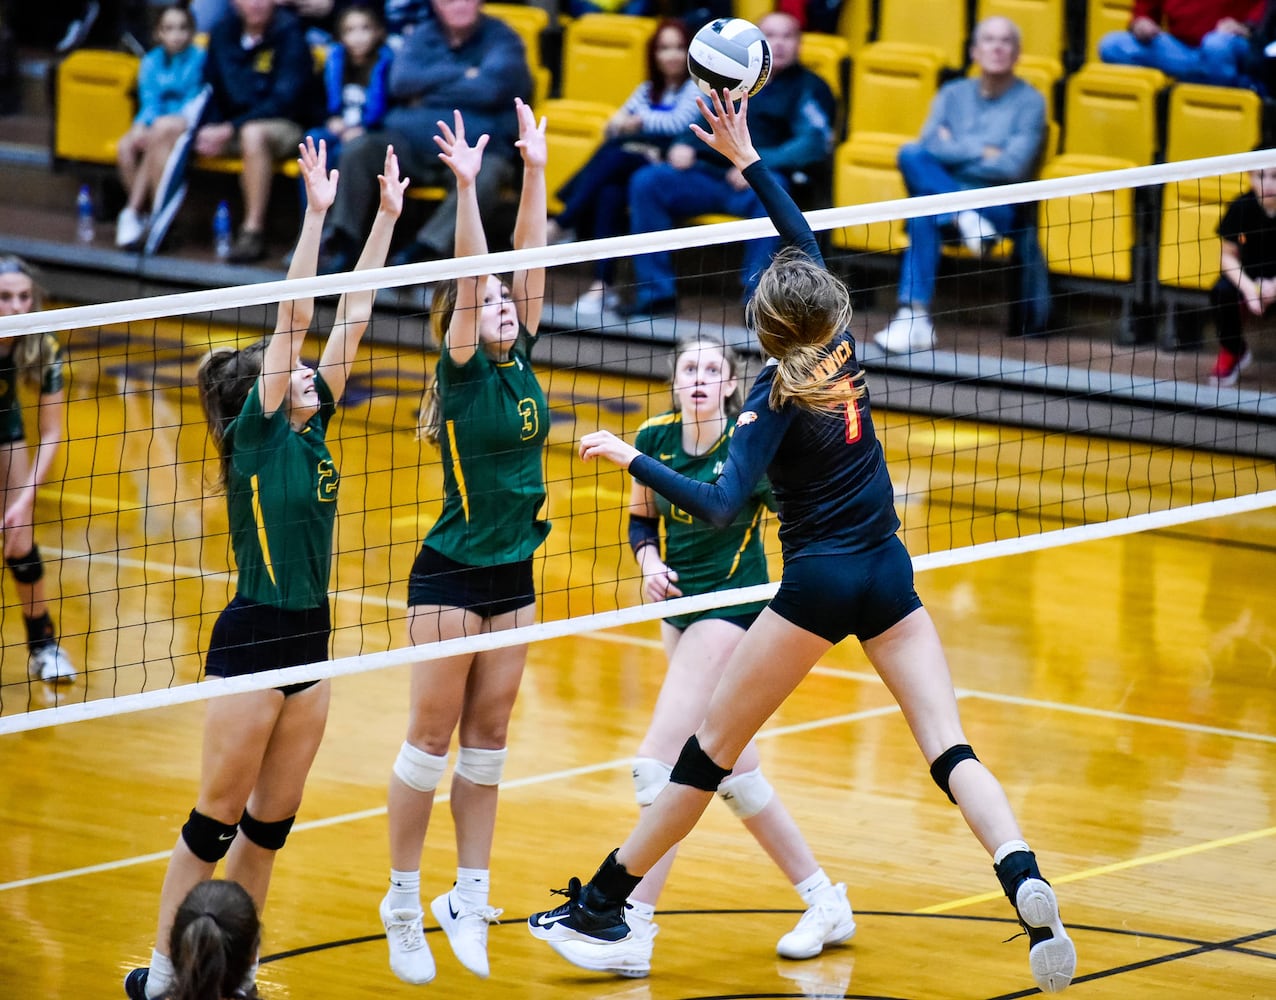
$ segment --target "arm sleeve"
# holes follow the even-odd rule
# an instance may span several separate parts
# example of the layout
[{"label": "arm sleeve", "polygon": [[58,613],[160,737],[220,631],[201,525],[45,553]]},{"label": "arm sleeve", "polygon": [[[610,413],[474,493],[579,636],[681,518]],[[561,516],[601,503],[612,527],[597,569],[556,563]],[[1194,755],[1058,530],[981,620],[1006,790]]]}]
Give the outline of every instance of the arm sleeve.
[{"label": "arm sleeve", "polygon": [[477,65],[453,53],[436,33],[424,27],[412,33],[408,43],[392,63],[389,82],[390,95],[398,100],[427,99],[430,103],[476,110],[503,110],[512,104],[515,97],[529,97],[531,89],[530,73],[520,37],[500,22],[484,25],[485,37]]},{"label": "arm sleeve", "polygon": [[791,406],[782,414],[771,410],[767,401],[771,379],[759,376],[745,404],[745,411],[754,413],[757,418],[743,427],[738,424],[729,446],[728,458],[720,476],[710,484],[681,475],[650,456],[640,454],[630,463],[629,470],[634,477],[695,517],[720,528],[728,526],[748,501],[776,452],[792,418]]},{"label": "arm sleeve", "polygon": [[787,192],[777,181],[764,162],[758,161],[745,168],[743,175],[757,195],[786,245],[798,247],[819,265],[824,266],[822,255],[814,235],[802,214]]}]

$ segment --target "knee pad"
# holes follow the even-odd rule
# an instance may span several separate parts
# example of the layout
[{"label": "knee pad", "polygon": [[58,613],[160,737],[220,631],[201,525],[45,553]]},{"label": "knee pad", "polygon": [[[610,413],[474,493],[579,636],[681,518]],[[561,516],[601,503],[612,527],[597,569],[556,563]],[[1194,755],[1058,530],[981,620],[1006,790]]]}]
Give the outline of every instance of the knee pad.
[{"label": "knee pad", "polygon": [[282,820],[271,822],[263,822],[254,817],[245,808],[239,823],[239,830],[249,841],[266,850],[278,851],[283,847],[296,818],[292,816]]},{"label": "knee pad", "polygon": [[33,584],[41,579],[44,574],[44,568],[38,546],[33,545],[31,551],[24,556],[13,558],[6,557],[5,561],[17,582],[25,584]]},{"label": "knee pad", "polygon": [[970,745],[962,744],[950,747],[937,757],[930,767],[931,776],[940,789],[947,795],[951,802],[955,803],[955,799],[950,791],[949,782],[951,773],[957,764],[965,760],[978,760]]},{"label": "knee pad", "polygon": [[762,774],[759,767],[746,772],[731,775],[722,781],[718,788],[718,794],[735,816],[742,820],[746,820],[760,813],[770,802],[774,793],[773,788]]},{"label": "knee pad", "polygon": [[409,787],[420,792],[432,792],[437,788],[447,764],[448,756],[429,754],[404,741],[392,769],[394,774]]},{"label": "knee pad", "polygon": [[223,823],[192,809],[188,819],[181,829],[181,837],[192,853],[202,861],[214,864],[225,857],[236,835],[238,829],[236,825]]},{"label": "knee pad", "polygon": [[706,792],[715,792],[722,781],[730,772],[731,768],[723,768],[718,765],[703,751],[694,733],[686,742],[671,772],[669,781],[690,786]]},{"label": "knee pad", "polygon": [[475,748],[460,746],[454,773],[477,785],[488,786],[498,786],[502,778],[504,764],[507,753],[507,748],[491,749]]},{"label": "knee pad", "polygon": [[669,781],[672,767],[661,761],[651,758],[639,757],[634,759],[632,769],[636,801],[641,806],[649,806]]}]

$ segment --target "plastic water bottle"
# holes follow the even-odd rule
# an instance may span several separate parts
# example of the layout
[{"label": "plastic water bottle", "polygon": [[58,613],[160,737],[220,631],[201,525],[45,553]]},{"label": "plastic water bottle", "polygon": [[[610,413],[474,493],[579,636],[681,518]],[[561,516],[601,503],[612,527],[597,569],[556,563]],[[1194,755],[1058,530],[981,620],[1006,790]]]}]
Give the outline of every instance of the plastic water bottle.
[{"label": "plastic water bottle", "polygon": [[91,244],[95,237],[95,225],[94,208],[91,190],[89,184],[85,184],[80,187],[76,201],[76,213],[77,223],[76,232],[78,241],[83,244]]},{"label": "plastic water bottle", "polygon": [[213,222],[213,233],[215,254],[218,260],[224,261],[229,258],[232,246],[232,233],[233,227],[230,207],[226,200],[221,200],[216,209]]}]

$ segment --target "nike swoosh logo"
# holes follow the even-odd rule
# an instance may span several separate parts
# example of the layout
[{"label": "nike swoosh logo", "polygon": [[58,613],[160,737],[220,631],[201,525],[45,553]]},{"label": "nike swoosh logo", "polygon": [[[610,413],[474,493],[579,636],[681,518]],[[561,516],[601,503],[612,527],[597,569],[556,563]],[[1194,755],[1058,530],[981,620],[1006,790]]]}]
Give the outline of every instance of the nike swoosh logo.
[{"label": "nike swoosh logo", "polygon": [[542,927],[549,926],[567,918],[570,915],[567,913],[551,915],[542,914],[536,916],[535,921],[536,925]]},{"label": "nike swoosh logo", "polygon": [[456,911],[451,907],[450,896],[447,901],[447,905],[450,916],[453,920],[457,919],[458,915],[457,911]]},{"label": "nike swoosh logo", "polygon": [[218,835],[218,841],[227,841],[232,840],[236,836],[236,832],[230,832],[232,833]]}]

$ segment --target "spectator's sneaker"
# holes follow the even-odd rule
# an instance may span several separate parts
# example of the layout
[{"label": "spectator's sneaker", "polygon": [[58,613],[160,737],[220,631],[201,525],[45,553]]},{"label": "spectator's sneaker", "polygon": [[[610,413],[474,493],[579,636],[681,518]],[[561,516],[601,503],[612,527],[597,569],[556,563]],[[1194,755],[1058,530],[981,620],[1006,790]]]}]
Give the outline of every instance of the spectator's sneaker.
[{"label": "spectator's sneaker", "polygon": [[567,896],[569,901],[551,910],[532,914],[528,919],[529,931],[533,936],[551,943],[574,940],[597,944],[625,940],[631,933],[625,919],[623,901],[613,904],[607,902],[589,885],[582,886],[578,878],[572,877],[567,889],[551,890],[556,894]]},{"label": "spectator's sneaker", "polygon": [[431,912],[443,930],[456,957],[463,966],[480,978],[487,978],[489,974],[489,965],[487,953],[488,924],[498,924],[502,910],[488,906],[482,908],[461,906],[450,891],[434,899],[431,904]]},{"label": "spectator's sneaker", "polygon": [[390,967],[397,977],[410,984],[426,984],[433,980],[436,970],[435,963],[425,938],[422,925],[423,913],[420,909],[390,909],[388,895],[380,904],[380,914],[389,947]]},{"label": "spectator's sneaker", "polygon": [[265,241],[263,231],[241,229],[231,248],[228,258],[229,262],[235,264],[253,263],[259,261],[265,257]]},{"label": "spectator's sneaker", "polygon": [[631,978],[640,978],[649,976],[654,939],[659,927],[655,922],[629,917],[631,933],[628,938],[613,942],[587,942],[580,940],[563,940],[551,941],[551,946],[562,958],[583,969]]},{"label": "spectator's sneaker", "polygon": [[1253,361],[1253,354],[1247,347],[1239,357],[1224,347],[1220,346],[1218,357],[1209,378],[1209,382],[1212,386],[1220,388],[1235,386],[1238,381],[1240,373],[1250,367]]},{"label": "spectator's sneaker", "polygon": [[933,325],[928,314],[923,310],[916,310],[909,306],[901,306],[885,328],[873,336],[874,343],[887,353],[903,354],[931,350],[935,348],[935,338]]},{"label": "spectator's sneaker", "polygon": [[820,892],[816,900],[805,912],[794,929],[783,936],[777,944],[777,952],[781,957],[797,960],[809,959],[818,956],[826,945],[842,944],[854,935],[856,927],[851,906],[846,898],[846,886],[841,882]]},{"label": "spectator's sneaker", "polygon": [[999,234],[989,221],[976,210],[962,210],[955,215],[954,221],[965,247],[975,256],[983,256],[998,240]]},{"label": "spectator's sneaker", "polygon": [[117,218],[116,226],[115,245],[122,249],[130,249],[136,247],[141,241],[146,231],[146,220],[130,207],[125,207]]},{"label": "spectator's sneaker", "polygon": [[129,1000],[146,1000],[146,984],[149,973],[149,968],[135,968],[129,972],[124,981],[124,991]]},{"label": "spectator's sneaker", "polygon": [[1041,878],[1024,879],[1016,891],[1015,905],[1020,921],[1030,938],[1030,966],[1036,984],[1043,993],[1061,992],[1071,983],[1076,967],[1076,950],[1060,919],[1057,900],[1050,885]]},{"label": "spectator's sneaker", "polygon": [[66,654],[55,641],[29,653],[28,666],[29,676],[48,683],[70,683],[76,678],[76,671]]}]

